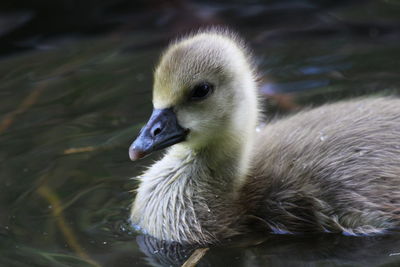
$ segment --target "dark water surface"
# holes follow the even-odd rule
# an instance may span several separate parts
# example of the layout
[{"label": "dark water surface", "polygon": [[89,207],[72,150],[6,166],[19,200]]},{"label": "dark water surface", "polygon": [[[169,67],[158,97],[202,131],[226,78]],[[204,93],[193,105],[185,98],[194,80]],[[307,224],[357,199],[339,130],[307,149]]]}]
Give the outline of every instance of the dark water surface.
[{"label": "dark water surface", "polygon": [[[324,0],[322,6],[309,1],[255,3],[251,5],[225,3],[193,5],[190,10],[194,15],[179,16],[179,8],[171,10],[170,16],[154,18],[155,24],[131,31],[118,29],[110,33],[97,36],[60,38],[36,43],[30,50],[2,58],[0,64],[0,266],[179,266],[190,254],[192,249],[155,243],[151,238],[139,236],[132,231],[127,221],[129,210],[137,183],[132,178],[161,154],[132,164],[128,157],[128,147],[151,112],[152,71],[160,53],[168,40],[191,22],[193,26],[214,23],[228,24],[242,35],[253,49],[260,73],[261,92],[265,97],[268,116],[292,112],[302,107],[366,94],[391,95],[400,93],[400,2],[396,0],[377,1],[338,1],[336,5]],[[371,237],[355,237],[325,234],[326,235],[259,237],[210,249],[200,262],[201,266],[400,266],[400,234]],[[158,15],[149,11],[148,16]]]}]

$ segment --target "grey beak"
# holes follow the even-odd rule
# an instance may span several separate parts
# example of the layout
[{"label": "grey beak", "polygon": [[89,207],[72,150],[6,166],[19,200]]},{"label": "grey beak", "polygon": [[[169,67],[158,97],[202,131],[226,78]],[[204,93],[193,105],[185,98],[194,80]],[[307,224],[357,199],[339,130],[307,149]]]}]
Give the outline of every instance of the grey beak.
[{"label": "grey beak", "polygon": [[132,161],[142,158],[154,151],[168,147],[180,142],[184,141],[188,133],[188,130],[186,130],[179,125],[175,114],[171,107],[166,109],[154,109],[152,114],[148,122],[141,130],[138,137],[136,139],[131,145],[129,149],[129,156]]}]

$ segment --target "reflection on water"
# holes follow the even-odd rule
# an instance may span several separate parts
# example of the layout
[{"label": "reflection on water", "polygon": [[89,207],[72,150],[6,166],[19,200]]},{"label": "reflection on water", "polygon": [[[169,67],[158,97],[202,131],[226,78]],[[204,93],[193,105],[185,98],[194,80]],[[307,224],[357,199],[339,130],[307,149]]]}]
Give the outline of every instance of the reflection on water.
[{"label": "reflection on water", "polygon": [[[369,1],[362,5],[357,1],[344,4],[320,6],[305,1],[265,3],[245,7],[239,2],[235,4],[221,2],[214,6],[194,4],[190,7],[198,16],[180,18],[178,11],[158,22],[169,27],[165,32],[154,26],[142,31],[128,32],[120,29],[112,34],[53,43],[44,50],[37,49],[0,60],[0,252],[0,265],[9,266],[149,266],[178,265],[186,260],[192,249],[164,244],[133,233],[127,221],[136,181],[131,179],[159,155],[136,163],[129,162],[128,148],[139,129],[149,116],[151,108],[151,73],[161,50],[169,38],[191,19],[198,24],[200,15],[202,21],[228,23],[248,40],[255,53],[260,72],[261,93],[266,97],[268,115],[290,112],[301,107],[364,94],[391,94],[400,92],[400,70],[399,22],[396,18],[400,11],[400,5],[395,1]],[[224,247],[212,248],[200,262],[199,266],[266,266],[374,266],[382,264],[393,266],[400,263],[400,237],[394,235],[371,237],[348,237],[332,235],[300,236],[272,236],[260,245],[254,240],[229,242]]]},{"label": "reflection on water", "polygon": [[[328,234],[320,235],[294,236],[283,235],[279,236],[273,235],[267,238],[262,244],[255,246],[243,240],[238,240],[231,242],[227,245],[209,250],[199,263],[198,266],[241,266],[245,267],[270,266],[376,266],[380,265],[391,266],[396,266],[399,262],[400,250],[398,249],[400,245],[400,236],[397,234],[392,235],[361,238],[352,236],[348,236]],[[146,261],[152,266],[181,266],[188,258],[195,248],[191,247],[185,247],[175,243],[169,244],[159,241],[147,236],[138,236],[137,240],[140,249],[146,256]]]}]

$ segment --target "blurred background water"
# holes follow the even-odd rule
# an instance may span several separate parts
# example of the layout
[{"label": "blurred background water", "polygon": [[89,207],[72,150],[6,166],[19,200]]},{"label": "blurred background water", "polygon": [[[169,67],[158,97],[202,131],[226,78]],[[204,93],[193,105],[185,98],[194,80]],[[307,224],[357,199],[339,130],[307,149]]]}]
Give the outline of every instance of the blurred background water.
[{"label": "blurred background water", "polygon": [[[227,25],[244,37],[253,51],[259,71],[260,92],[264,97],[268,117],[280,116],[305,107],[346,98],[367,95],[398,95],[400,91],[400,0],[335,1],[323,0],[264,1],[258,0],[213,1],[151,0],[128,1],[124,0],[88,1],[66,0],[13,1],[5,0],[0,3],[0,266],[179,266],[191,252],[191,248],[170,247],[134,233],[127,222],[129,209],[137,183],[132,178],[161,154],[135,163],[129,162],[128,147],[151,112],[152,71],[162,50],[171,39],[200,26]],[[261,240],[257,238],[211,249],[200,262],[200,266],[325,266],[400,266],[400,236],[396,234],[373,237],[353,237],[324,234],[308,236],[272,236]]]}]

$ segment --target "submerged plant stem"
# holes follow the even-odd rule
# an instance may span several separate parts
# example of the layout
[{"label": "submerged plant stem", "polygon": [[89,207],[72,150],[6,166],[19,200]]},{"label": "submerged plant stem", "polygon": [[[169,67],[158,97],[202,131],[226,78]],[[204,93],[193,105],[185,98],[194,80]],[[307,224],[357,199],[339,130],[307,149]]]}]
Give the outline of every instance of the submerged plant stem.
[{"label": "submerged plant stem", "polygon": [[6,131],[11,125],[14,121],[17,115],[21,114],[27,111],[37,100],[39,96],[43,93],[47,86],[47,83],[41,83],[39,86],[35,87],[33,91],[26,97],[18,107],[17,109],[13,111],[6,114],[0,123],[0,134]]},{"label": "submerged plant stem", "polygon": [[198,262],[199,262],[209,249],[210,248],[198,248],[200,249],[196,249],[192,254],[185,262],[182,266],[183,267],[192,267],[196,266]]},{"label": "submerged plant stem", "polygon": [[58,225],[68,244],[77,254],[79,256],[87,262],[94,266],[101,266],[92,259],[90,257],[79,244],[79,243],[73,231],[67,224],[62,212],[62,206],[60,201],[58,197],[49,186],[43,184],[37,190],[39,194],[49,202],[52,207],[52,213]]}]

